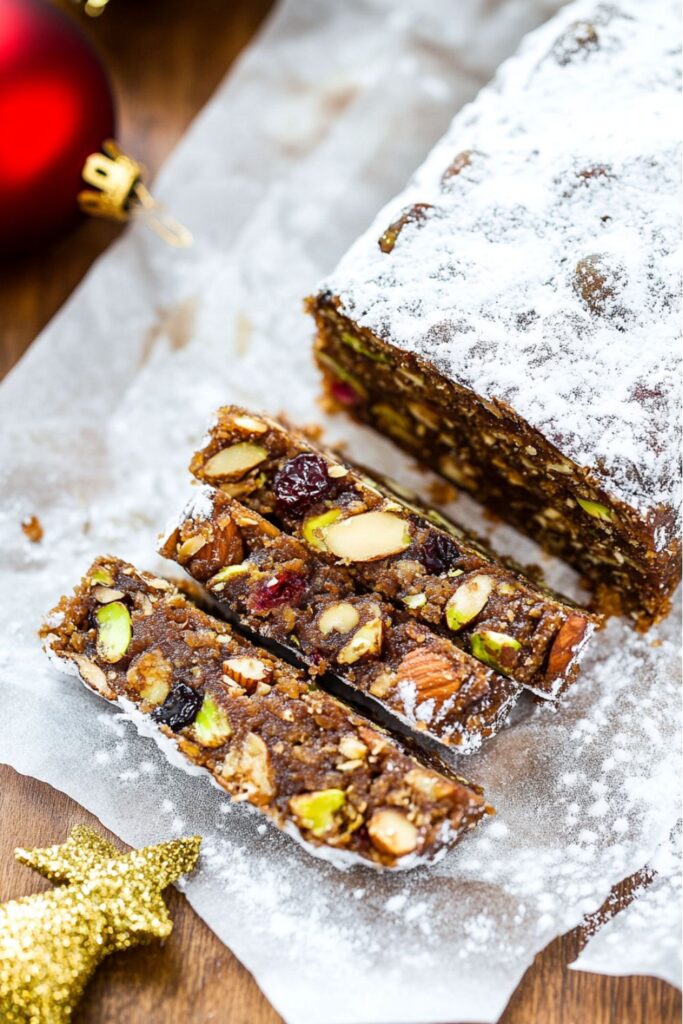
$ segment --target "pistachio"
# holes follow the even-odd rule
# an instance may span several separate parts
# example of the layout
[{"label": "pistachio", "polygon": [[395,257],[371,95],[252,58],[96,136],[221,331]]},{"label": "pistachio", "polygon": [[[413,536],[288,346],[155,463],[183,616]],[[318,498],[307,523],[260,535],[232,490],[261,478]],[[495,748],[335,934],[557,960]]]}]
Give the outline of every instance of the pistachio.
[{"label": "pistachio", "polygon": [[322,837],[331,831],[335,823],[334,815],[346,803],[346,795],[343,790],[334,788],[294,796],[290,799],[289,805],[300,826],[310,832],[317,837]]},{"label": "pistachio", "polygon": [[124,597],[124,593],[121,591],[107,586],[97,585],[92,588],[92,593],[96,600],[101,604],[107,604],[113,601],[119,601]]},{"label": "pistachio", "polygon": [[425,605],[427,599],[425,593],[414,594],[406,595],[402,600],[405,605],[412,610],[419,609]]},{"label": "pistachio", "polygon": [[347,562],[363,562],[375,560],[399,553],[410,545],[411,537],[406,520],[390,512],[372,511],[350,517],[337,522],[323,530],[323,541],[328,551]]},{"label": "pistachio", "polygon": [[401,811],[389,808],[385,808],[375,812],[368,823],[368,833],[373,844],[380,852],[395,857],[401,857],[414,851],[418,842],[418,830]]},{"label": "pistachio", "polygon": [[203,474],[212,479],[221,477],[238,478],[264,461],[268,456],[268,452],[264,447],[248,442],[241,442],[221,450],[207,460],[203,467]]},{"label": "pistachio", "polygon": [[91,574],[90,579],[91,585],[98,584],[105,586],[112,586],[114,582],[114,576],[110,569],[100,566]]},{"label": "pistachio", "polygon": [[226,713],[211,696],[206,695],[195,720],[193,728],[195,737],[204,747],[215,747],[220,746],[230,737],[232,730],[230,722]]},{"label": "pistachio", "polygon": [[472,634],[471,641],[471,652],[473,656],[503,674],[508,674],[515,660],[514,653],[522,647],[516,639],[504,633],[488,630]]},{"label": "pistachio", "polygon": [[171,664],[159,649],[152,649],[140,654],[132,663],[127,673],[127,681],[148,704],[156,706],[163,704],[170,692],[173,678],[173,669]]},{"label": "pistachio", "polygon": [[612,511],[604,505],[594,501],[577,497],[576,499],[581,508],[589,515],[601,521],[612,521],[613,517]]},{"label": "pistachio", "polygon": [[275,789],[271,776],[268,750],[262,738],[250,732],[245,737],[241,747],[230,750],[223,763],[222,774],[227,780],[234,780],[237,784],[235,795],[237,799],[247,799],[256,804],[265,803],[274,795]]},{"label": "pistachio", "polygon": [[372,348],[357,336],[347,331],[341,331],[338,336],[342,342],[358,353],[365,356],[372,361],[379,363],[386,363],[390,362],[389,357],[384,353]]},{"label": "pistachio", "polygon": [[227,581],[237,576],[250,573],[250,565],[244,564],[224,566],[217,574],[208,581],[207,586],[212,589],[221,589]]},{"label": "pistachio", "polygon": [[358,396],[367,398],[367,390],[360,380],[353,374],[324,352],[317,349],[316,354],[317,360],[333,374],[335,378],[349,385]]},{"label": "pistachio", "polygon": [[483,609],[488,601],[494,585],[494,578],[484,575],[476,575],[465,580],[450,598],[446,606],[446,620],[449,628],[455,632],[472,621]]},{"label": "pistachio", "polygon": [[353,636],[337,655],[337,662],[341,664],[353,664],[366,655],[380,654],[383,636],[383,623],[381,618],[377,617],[367,622],[357,630]]},{"label": "pistachio", "polygon": [[342,602],[331,605],[323,611],[318,621],[318,627],[322,635],[327,636],[331,631],[343,634],[349,632],[356,627],[359,621],[359,614],[356,608],[349,602]]},{"label": "pistachio", "polygon": [[99,656],[104,660],[112,664],[117,662],[125,655],[132,637],[132,626],[131,617],[127,607],[122,602],[113,602],[102,606],[95,611],[95,618],[98,624],[96,645]]},{"label": "pistachio", "polygon": [[248,656],[239,656],[225,660],[222,670],[239,684],[244,687],[247,692],[252,692],[260,682],[267,682],[273,673],[270,667],[257,658]]},{"label": "pistachio", "polygon": [[341,510],[333,508],[319,515],[311,516],[304,520],[302,527],[302,535],[307,544],[315,550],[325,551],[326,545],[323,535],[324,530],[339,519],[341,515]]}]

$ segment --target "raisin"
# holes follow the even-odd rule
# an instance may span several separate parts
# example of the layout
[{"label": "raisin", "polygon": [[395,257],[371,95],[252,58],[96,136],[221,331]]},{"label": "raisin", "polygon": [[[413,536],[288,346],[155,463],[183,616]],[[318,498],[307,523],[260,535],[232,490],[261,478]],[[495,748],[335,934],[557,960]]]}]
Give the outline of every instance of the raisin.
[{"label": "raisin", "polygon": [[256,612],[264,612],[285,604],[290,605],[296,604],[302,597],[306,589],[306,580],[301,574],[285,570],[272,577],[254,592],[250,602],[252,610]]},{"label": "raisin", "polygon": [[302,513],[314,502],[326,494],[332,486],[332,481],[328,475],[327,464],[323,458],[313,453],[305,453],[296,456],[285,463],[278,472],[274,480],[273,487],[277,504],[280,508],[289,512]]},{"label": "raisin", "polygon": [[160,724],[166,725],[175,732],[192,723],[196,717],[202,703],[202,698],[197,692],[183,682],[177,684],[160,707],[152,713],[152,718]]},{"label": "raisin", "polygon": [[428,537],[417,554],[418,559],[422,563],[429,573],[440,574],[450,569],[460,556],[460,550],[453,540],[445,534],[433,532]]}]

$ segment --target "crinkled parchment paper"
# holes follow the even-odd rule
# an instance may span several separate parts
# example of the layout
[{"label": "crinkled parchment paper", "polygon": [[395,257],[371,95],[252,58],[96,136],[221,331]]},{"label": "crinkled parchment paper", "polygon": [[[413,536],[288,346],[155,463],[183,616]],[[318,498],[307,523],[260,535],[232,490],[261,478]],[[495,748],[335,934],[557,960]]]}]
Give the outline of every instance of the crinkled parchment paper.
[{"label": "crinkled parchment paper", "polygon": [[[661,854],[679,811],[679,709],[675,618],[643,638],[614,620],[592,645],[583,676],[558,713],[527,704],[516,722],[462,769],[485,785],[499,814],[434,868],[392,875],[356,867],[344,873],[310,856],[243,806],[232,804],[206,781],[169,767],[160,751],[121,714],[47,664],[34,634],[41,617],[100,552],[115,553],[153,571],[164,569],[154,552],[156,534],[188,493],[186,463],[215,405],[236,400],[304,422],[322,419],[315,402],[319,384],[310,357],[311,328],[300,302],[439,136],[454,112],[487,79],[525,31],[551,14],[556,2],[404,0],[286,0],[190,131],[154,188],[196,237],[192,250],[172,252],[138,226],[112,247],[0,390],[2,583],[0,610],[5,639],[0,657],[3,710],[0,759],[71,794],[130,844],[197,832],[205,836],[200,870],[184,887],[194,907],[246,965],[275,1007],[291,1022],[387,1024],[441,1020],[494,1021],[537,951],[601,904],[612,884]],[[422,490],[427,482],[389,444],[337,417],[327,423],[327,439],[345,441],[350,452]],[[543,559],[531,543],[499,526],[494,542],[525,562]],[[629,931],[631,969],[653,971],[648,931]],[[46,532],[42,544],[30,544],[19,524],[29,514],[38,514]],[[576,591],[572,572],[544,559],[551,581]],[[461,498],[455,513],[482,528],[475,505]],[[602,952],[600,970],[618,970],[622,950]]]}]

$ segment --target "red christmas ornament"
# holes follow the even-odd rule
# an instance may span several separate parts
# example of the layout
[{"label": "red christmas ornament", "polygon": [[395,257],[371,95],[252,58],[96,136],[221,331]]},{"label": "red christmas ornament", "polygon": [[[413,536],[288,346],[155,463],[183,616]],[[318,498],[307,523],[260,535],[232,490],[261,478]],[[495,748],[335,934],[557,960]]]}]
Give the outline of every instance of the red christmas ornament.
[{"label": "red christmas ornament", "polygon": [[83,33],[68,17],[41,0],[0,0],[0,254],[8,255],[52,237],[78,217],[77,195],[83,186],[81,175],[87,156],[100,149],[103,141],[114,136],[114,110],[111,90],[100,61]]}]

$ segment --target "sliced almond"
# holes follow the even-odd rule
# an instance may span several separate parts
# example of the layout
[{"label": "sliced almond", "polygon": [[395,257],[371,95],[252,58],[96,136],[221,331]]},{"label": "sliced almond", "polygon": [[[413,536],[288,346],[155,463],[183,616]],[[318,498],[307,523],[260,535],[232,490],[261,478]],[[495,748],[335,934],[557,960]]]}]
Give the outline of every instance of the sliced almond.
[{"label": "sliced almond", "polygon": [[494,586],[495,581],[492,577],[484,575],[476,575],[465,580],[458,588],[449,600],[446,606],[446,621],[451,630],[457,631],[472,621],[483,609],[488,601]]},{"label": "sliced almond", "polygon": [[92,588],[92,593],[96,600],[101,604],[106,604],[115,601],[119,601],[124,597],[124,593],[122,591],[106,586],[98,585]]},{"label": "sliced almond", "polygon": [[368,823],[368,833],[373,844],[378,851],[393,857],[399,857],[404,856],[414,851],[418,843],[418,830],[401,811],[390,808],[385,808],[374,813]]},{"label": "sliced almond", "polygon": [[260,434],[267,432],[268,428],[267,424],[253,416],[246,414],[241,414],[232,416],[232,422],[237,428],[246,432]]},{"label": "sliced almond", "polygon": [[221,477],[238,478],[264,461],[268,456],[268,452],[264,447],[248,442],[240,442],[218,452],[206,461],[203,467],[203,475],[213,479]]},{"label": "sliced almond", "polygon": [[333,479],[338,479],[342,478],[348,474],[349,470],[344,466],[340,464],[333,464],[328,467],[328,476]]},{"label": "sliced almond", "polygon": [[351,562],[365,562],[383,558],[403,551],[410,545],[411,539],[408,524],[404,519],[390,512],[380,511],[371,511],[347,518],[337,522],[321,531],[326,549],[344,561]]},{"label": "sliced almond", "polygon": [[341,754],[346,758],[352,760],[361,760],[365,758],[368,752],[368,747],[356,736],[351,734],[342,737],[339,742],[339,749]]},{"label": "sliced almond", "polygon": [[208,541],[207,537],[201,533],[188,538],[180,545],[177,551],[177,558],[181,565],[188,561],[198,552],[207,545]]},{"label": "sliced almond", "polygon": [[322,635],[326,636],[333,631],[342,634],[348,633],[358,625],[359,619],[359,614],[356,608],[348,602],[341,602],[329,606],[321,615],[318,621],[318,627]]},{"label": "sliced almond", "polygon": [[382,646],[383,632],[383,623],[381,618],[377,617],[367,622],[357,630],[353,636],[337,655],[337,663],[342,664],[353,664],[365,656],[379,654]]},{"label": "sliced almond", "polygon": [[107,699],[111,699],[115,696],[115,692],[110,686],[103,670],[93,662],[81,655],[74,655],[72,659],[78,667],[79,673],[84,681],[91,687]]}]

